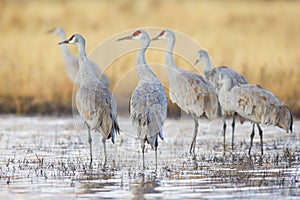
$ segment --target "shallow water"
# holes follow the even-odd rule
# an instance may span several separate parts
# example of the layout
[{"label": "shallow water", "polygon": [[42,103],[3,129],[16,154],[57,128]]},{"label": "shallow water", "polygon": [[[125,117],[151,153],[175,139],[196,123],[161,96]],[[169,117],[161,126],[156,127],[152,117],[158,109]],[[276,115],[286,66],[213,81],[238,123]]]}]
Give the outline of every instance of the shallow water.
[{"label": "shallow water", "polygon": [[283,197],[291,199],[298,199],[300,195],[300,135],[300,122],[296,121],[294,127],[295,133],[287,134],[278,128],[272,127],[263,127],[264,133],[264,155],[261,163],[259,159],[260,152],[259,137],[255,135],[251,160],[248,156],[249,134],[251,127],[251,123],[236,124],[235,149],[233,156],[231,154],[231,131],[229,127],[226,142],[226,152],[223,157],[223,137],[221,131],[221,121],[217,120],[211,122],[204,120],[200,120],[200,129],[197,140],[195,157],[189,154],[189,146],[192,140],[193,122],[190,118],[174,119],[167,119],[164,128],[165,141],[159,141],[158,154],[158,169],[155,173],[155,154],[147,144],[145,153],[146,171],[142,171],[142,159],[139,141],[135,136],[135,132],[128,118],[123,117],[119,119],[122,130],[114,145],[107,140],[108,158],[108,163],[106,167],[102,168],[103,152],[101,137],[98,133],[93,133],[93,156],[94,160],[92,169],[89,168],[89,155],[86,130],[78,119],[70,117],[57,118],[53,117],[18,117],[10,115],[0,116],[0,182],[1,194],[0,199],[56,199],[60,198],[67,199],[82,198],[97,199],[101,198],[112,199],[215,199],[223,198],[272,199],[282,199]]}]

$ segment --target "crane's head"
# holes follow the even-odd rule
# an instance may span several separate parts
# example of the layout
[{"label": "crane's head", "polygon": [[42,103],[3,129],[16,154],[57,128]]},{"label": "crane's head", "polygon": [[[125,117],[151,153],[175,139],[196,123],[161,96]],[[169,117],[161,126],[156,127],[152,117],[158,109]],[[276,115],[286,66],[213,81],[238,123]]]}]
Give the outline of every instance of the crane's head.
[{"label": "crane's head", "polygon": [[85,39],[79,34],[73,34],[70,38],[64,41],[58,43],[59,45],[64,44],[74,44],[78,46],[79,44],[84,45],[85,45]]},{"label": "crane's head", "polygon": [[209,56],[207,51],[201,49],[198,53],[197,56],[197,58],[194,64],[195,66],[198,62],[202,61]]},{"label": "crane's head", "polygon": [[122,38],[120,38],[116,41],[128,40],[132,40],[145,41],[150,41],[149,35],[148,34],[145,30],[141,29],[137,30],[132,34]]},{"label": "crane's head", "polygon": [[47,33],[52,34],[54,34],[60,36],[62,34],[64,34],[64,29],[61,27],[55,27],[47,31]]},{"label": "crane's head", "polygon": [[168,29],[163,30],[158,36],[157,36],[151,39],[153,41],[157,40],[161,40],[174,39],[175,41],[175,34],[173,33],[174,32]]}]

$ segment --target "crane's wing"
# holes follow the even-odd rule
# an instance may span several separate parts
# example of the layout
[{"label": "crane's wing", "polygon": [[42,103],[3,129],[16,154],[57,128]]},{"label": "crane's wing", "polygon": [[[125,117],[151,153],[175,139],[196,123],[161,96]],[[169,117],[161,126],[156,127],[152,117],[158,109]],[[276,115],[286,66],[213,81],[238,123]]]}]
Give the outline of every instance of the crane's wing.
[{"label": "crane's wing", "polygon": [[160,83],[149,83],[143,82],[145,83],[139,83],[137,87],[134,91],[131,97],[130,102],[130,113],[133,124],[137,128],[138,132],[138,136],[140,139],[144,138],[148,141],[152,148],[155,146],[155,142],[157,142],[157,136],[158,134],[162,140],[163,138],[162,128],[166,118],[167,112],[167,101],[165,91]]},{"label": "crane's wing", "polygon": [[174,76],[176,77],[170,80],[170,96],[171,100],[175,103],[184,111],[191,114],[194,114],[199,117],[205,114],[209,119],[215,118],[219,109],[219,103],[218,105],[217,95],[214,91],[213,86],[208,83],[203,77],[194,73],[182,70]]},{"label": "crane's wing", "polygon": [[233,87],[230,93],[233,99],[232,103],[235,107],[235,110],[241,115],[246,118],[259,123],[270,125],[275,125],[283,128],[288,131],[290,128],[290,124],[292,124],[292,116],[289,110],[286,105],[282,102],[274,95],[269,91],[261,87],[261,86],[249,84],[244,84],[246,85],[241,85]]},{"label": "crane's wing", "polygon": [[115,134],[119,132],[119,127],[117,122],[117,118],[116,105],[112,96],[108,89],[97,85],[94,87],[80,87],[77,92],[76,99],[76,105],[79,112],[84,121],[89,125],[92,130],[98,130],[108,138],[112,137],[112,141],[114,142]]}]

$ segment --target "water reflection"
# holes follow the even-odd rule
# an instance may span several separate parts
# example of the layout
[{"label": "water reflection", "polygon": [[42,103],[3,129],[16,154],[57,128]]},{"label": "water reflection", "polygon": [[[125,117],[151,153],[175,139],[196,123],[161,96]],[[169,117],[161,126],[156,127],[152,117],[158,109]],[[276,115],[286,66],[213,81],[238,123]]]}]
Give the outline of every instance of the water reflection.
[{"label": "water reflection", "polygon": [[156,196],[152,194],[158,194],[161,192],[156,190],[157,187],[161,186],[160,181],[157,177],[147,179],[144,175],[141,175],[139,178],[132,183],[131,182],[130,190],[132,190],[133,196],[134,198],[132,199],[145,199],[147,195],[148,196]]},{"label": "water reflection", "polygon": [[[253,156],[251,160],[246,153],[248,148],[246,139],[248,139],[247,126],[236,130],[240,133],[236,138],[237,143],[233,159],[229,150],[223,157],[223,141],[213,134],[204,134],[200,133],[197,142],[197,154],[193,156],[188,153],[188,148],[191,138],[189,134],[189,124],[183,121],[182,125],[186,126],[179,137],[173,137],[170,133],[174,132],[176,120],[168,120],[169,126],[165,129],[166,135],[165,142],[160,143],[158,154],[158,171],[154,173],[155,165],[155,158],[152,149],[146,149],[147,159],[147,171],[142,171],[138,141],[123,134],[119,138],[115,145],[108,145],[109,159],[107,167],[103,168],[101,164],[102,154],[102,146],[96,144],[94,149],[96,154],[93,166],[89,169],[89,162],[87,146],[87,142],[82,136],[82,142],[74,142],[76,137],[72,131],[67,131],[73,122],[71,119],[57,119],[59,126],[57,126],[55,119],[41,118],[35,124],[37,129],[28,126],[28,117],[23,121],[20,117],[13,130],[10,125],[15,118],[1,120],[2,130],[0,140],[0,187],[3,197],[15,199],[24,199],[32,197],[39,199],[47,198],[52,199],[64,198],[69,199],[81,198],[98,199],[178,199],[205,198],[211,199],[220,198],[271,198],[275,197],[292,199],[300,196],[300,143],[299,136],[289,135],[281,135],[275,132],[266,131],[265,140],[265,153],[261,166],[259,162],[260,155],[259,142],[255,142]],[[122,127],[131,126],[126,119],[122,119]],[[300,122],[296,121],[295,130],[300,130]],[[96,142],[99,135],[94,135]]]},{"label": "water reflection", "polygon": [[80,186],[83,190],[80,191],[83,193],[87,193],[91,194],[106,191],[110,191],[110,189],[107,189],[108,187],[115,186],[119,185],[119,179],[115,178],[114,176],[115,176],[114,172],[110,170],[102,169],[95,170],[91,169],[93,170],[89,170],[82,174],[81,175],[78,179],[72,181],[75,181],[80,182]]}]

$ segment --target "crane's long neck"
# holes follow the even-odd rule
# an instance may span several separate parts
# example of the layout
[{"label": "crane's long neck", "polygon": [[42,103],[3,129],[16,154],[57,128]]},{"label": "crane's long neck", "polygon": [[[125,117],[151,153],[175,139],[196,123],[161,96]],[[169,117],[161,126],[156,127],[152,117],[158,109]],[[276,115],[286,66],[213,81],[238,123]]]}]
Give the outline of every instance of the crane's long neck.
[{"label": "crane's long neck", "polygon": [[203,62],[203,73],[206,74],[210,72],[213,68],[213,66],[211,62],[211,60],[208,54],[207,53],[204,57]]},{"label": "crane's long neck", "polygon": [[144,81],[156,80],[157,78],[148,66],[145,59],[145,52],[149,45],[150,41],[142,41],[141,43],[141,47],[138,52],[136,62],[136,68],[139,80],[141,81],[145,80]]},{"label": "crane's long neck", "polygon": [[232,110],[233,112],[234,108],[232,102],[233,102],[232,98],[234,98],[231,93],[232,85],[232,83],[230,79],[227,78],[223,80],[221,89],[220,90],[218,93],[218,98],[221,105],[222,109],[228,110]]},{"label": "crane's long neck", "polygon": [[167,68],[167,73],[169,77],[169,78],[174,77],[171,75],[173,71],[174,74],[174,70],[178,68],[175,63],[173,55],[173,51],[175,43],[175,37],[170,37],[168,40],[167,47],[165,55],[165,64]]},{"label": "crane's long neck", "polygon": [[222,87],[220,91],[224,92],[223,93],[228,95],[233,86],[232,81],[229,77],[225,77],[222,82]]},{"label": "crane's long neck", "polygon": [[78,44],[78,53],[79,67],[81,82],[80,81],[81,86],[83,85],[87,85],[87,84],[99,82],[92,68],[89,60],[88,59],[87,54],[86,56],[85,45],[83,44]]},{"label": "crane's long neck", "polygon": [[223,84],[225,85],[223,86],[226,91],[230,91],[233,86],[232,81],[228,76],[224,81]]}]

